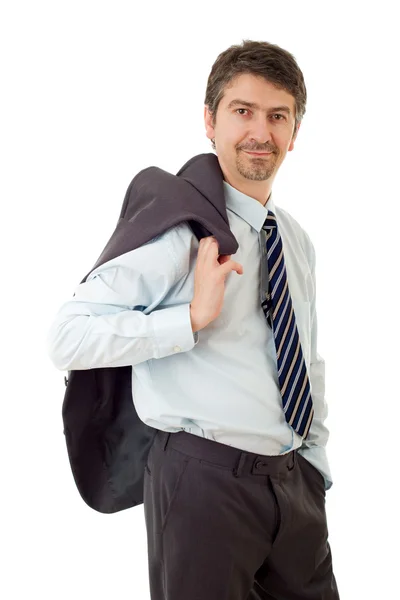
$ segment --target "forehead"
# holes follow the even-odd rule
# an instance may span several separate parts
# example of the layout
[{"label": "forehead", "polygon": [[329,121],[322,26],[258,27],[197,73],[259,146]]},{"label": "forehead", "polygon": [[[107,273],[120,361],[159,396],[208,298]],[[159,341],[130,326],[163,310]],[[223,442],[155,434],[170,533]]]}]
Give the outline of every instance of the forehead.
[{"label": "forehead", "polygon": [[262,77],[246,73],[236,76],[230,83],[225,86],[223,96],[220,102],[221,108],[227,108],[232,101],[239,99],[256,105],[261,110],[267,111],[274,107],[286,105],[290,110],[292,117],[295,113],[295,104],[294,97],[286,91],[278,88],[273,84]]}]

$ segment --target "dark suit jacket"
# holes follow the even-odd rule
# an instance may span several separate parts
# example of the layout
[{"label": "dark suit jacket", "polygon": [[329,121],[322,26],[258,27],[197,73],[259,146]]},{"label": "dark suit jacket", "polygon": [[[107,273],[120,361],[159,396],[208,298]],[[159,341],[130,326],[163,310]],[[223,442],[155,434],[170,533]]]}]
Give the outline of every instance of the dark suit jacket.
[{"label": "dark suit jacket", "polygon": [[[133,403],[131,383],[132,366],[69,371],[62,411],[64,430],[70,463],[76,484],[83,499],[91,508],[104,513],[112,513],[143,503],[143,483],[144,467],[156,430],[146,425],[139,419]],[[178,223],[187,220],[198,239],[212,235],[218,240],[220,254],[234,254],[238,248],[238,244],[229,227],[223,187],[223,175],[216,155],[209,153],[193,157],[174,175],[156,167],[150,167],[138,173],[128,187],[116,228],[92,270],[115,257],[139,247]],[[91,271],[81,281],[86,280]]]}]

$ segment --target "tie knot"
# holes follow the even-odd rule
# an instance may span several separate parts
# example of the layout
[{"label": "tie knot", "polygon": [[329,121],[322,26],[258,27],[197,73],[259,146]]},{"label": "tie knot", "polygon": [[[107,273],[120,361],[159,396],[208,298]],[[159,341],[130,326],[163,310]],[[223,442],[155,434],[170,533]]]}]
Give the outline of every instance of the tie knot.
[{"label": "tie knot", "polygon": [[273,227],[277,227],[277,223],[275,214],[270,210],[268,210],[268,214],[265,220],[263,225],[263,229],[268,230],[266,229],[270,229]]}]

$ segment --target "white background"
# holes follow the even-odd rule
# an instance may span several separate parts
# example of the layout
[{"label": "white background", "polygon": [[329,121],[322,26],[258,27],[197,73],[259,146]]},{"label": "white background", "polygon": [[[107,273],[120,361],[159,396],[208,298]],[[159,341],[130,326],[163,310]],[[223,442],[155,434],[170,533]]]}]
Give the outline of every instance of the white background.
[{"label": "white background", "polygon": [[122,598],[148,599],[147,550],[142,506],[113,515],[101,515],[88,508],[80,497],[70,472],[61,417],[65,374],[55,370],[46,354],[45,336],[54,314],[94,263],[114,229],[127,186],[138,171],[153,164],[175,173],[192,155],[212,151],[203,125],[203,104],[208,73],[219,52],[244,39],[266,40],[292,52],[303,71],[308,91],[307,111],[293,152],[288,153],[274,183],[274,202],[291,213],[309,233],[317,251],[317,306],[319,325],[319,353],[325,358],[329,437],[328,453],[335,485],[327,493],[327,509],[334,568],[342,600],[395,598],[398,592],[399,519],[398,510],[399,329],[398,297],[400,252],[398,230],[399,46],[395,2],[233,2],[154,2],[54,1],[18,2],[2,2],[0,18],[1,93],[1,433],[1,597],[6,599],[76,600]]}]

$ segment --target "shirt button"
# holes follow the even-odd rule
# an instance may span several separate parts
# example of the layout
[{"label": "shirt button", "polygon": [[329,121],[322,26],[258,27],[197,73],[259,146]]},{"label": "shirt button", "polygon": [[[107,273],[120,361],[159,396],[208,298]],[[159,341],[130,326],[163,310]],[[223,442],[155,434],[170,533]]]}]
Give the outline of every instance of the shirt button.
[{"label": "shirt button", "polygon": [[174,351],[175,352],[179,352],[181,351],[181,347],[177,345],[176,346],[175,345],[173,349]]}]

